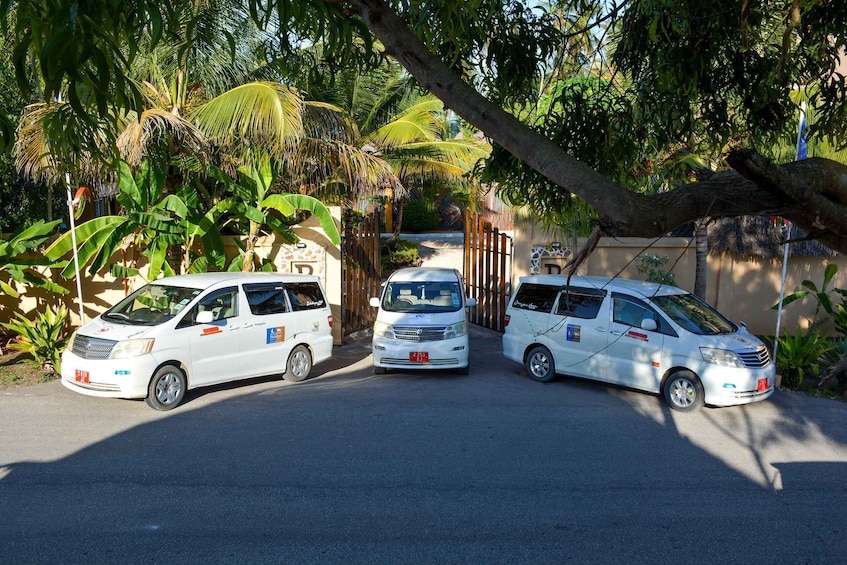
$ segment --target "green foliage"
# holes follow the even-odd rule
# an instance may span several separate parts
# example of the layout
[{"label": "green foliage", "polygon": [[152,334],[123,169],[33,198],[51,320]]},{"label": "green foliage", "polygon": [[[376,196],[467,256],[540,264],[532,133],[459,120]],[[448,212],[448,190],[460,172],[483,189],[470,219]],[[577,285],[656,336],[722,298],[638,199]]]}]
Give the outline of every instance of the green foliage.
[{"label": "green foliage", "polygon": [[[838,265],[830,262],[825,269],[824,278],[820,287],[810,280],[805,280],[800,284],[807,289],[798,291],[784,297],[782,302],[783,307],[811,295],[817,302],[814,324],[818,325],[823,321],[817,319],[822,309],[834,323],[840,333],[847,336],[847,290],[839,288],[830,289],[829,286],[838,270]],[[840,295],[841,300],[838,304],[832,300],[831,293]],[[778,309],[780,303],[776,303],[771,309]]]},{"label": "green foliage", "polygon": [[31,225],[20,230],[7,241],[0,236],[0,293],[7,294],[13,297],[20,296],[11,283],[15,282],[60,294],[66,294],[67,290],[51,281],[35,268],[57,266],[58,263],[41,254],[38,250],[41,245],[54,231],[60,221],[48,222],[38,221]]},{"label": "green foliage", "polygon": [[48,308],[43,312],[37,312],[35,320],[31,320],[16,311],[16,318],[7,323],[1,324],[6,328],[16,333],[17,337],[8,347],[28,353],[32,357],[27,361],[53,372],[60,372],[61,354],[67,346],[69,337],[66,333],[66,327],[68,319],[68,309],[63,303],[58,309]]},{"label": "green foliage", "polygon": [[430,202],[421,200],[413,200],[404,205],[402,224],[403,229],[410,232],[422,232],[434,230],[437,226],[440,217],[439,213]]},{"label": "green foliage", "polygon": [[403,267],[416,266],[420,265],[420,258],[418,252],[418,246],[416,243],[401,239],[387,239],[383,238],[380,245],[381,255],[381,267],[383,271],[392,271]]},{"label": "green foliage", "polygon": [[798,388],[802,386],[806,375],[817,376],[820,371],[821,356],[835,348],[831,341],[822,336],[816,331],[811,331],[805,336],[799,328],[794,334],[786,333],[784,337],[777,338],[777,370],[782,376],[783,385],[792,388]]},{"label": "green foliage", "polygon": [[639,273],[643,275],[646,280],[657,283],[676,286],[675,275],[671,272],[667,272],[663,269],[670,259],[666,256],[660,257],[656,255],[650,256],[640,256],[637,258],[638,264],[637,269]]}]

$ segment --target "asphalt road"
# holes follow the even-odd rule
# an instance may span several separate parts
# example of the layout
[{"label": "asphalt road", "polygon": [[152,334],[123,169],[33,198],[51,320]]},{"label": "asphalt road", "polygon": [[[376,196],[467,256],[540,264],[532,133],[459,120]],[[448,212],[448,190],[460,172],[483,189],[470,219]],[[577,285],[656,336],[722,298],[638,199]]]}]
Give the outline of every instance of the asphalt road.
[{"label": "asphalt road", "polygon": [[317,377],[295,385],[273,377],[189,393],[185,404],[170,413],[153,412],[143,402],[84,397],[52,383],[0,393],[0,563],[843,563],[847,542],[847,404],[782,392],[756,405],[679,414],[668,410],[658,397],[571,379],[542,385],[528,380],[519,366],[501,357],[498,336],[476,329],[473,340],[470,376],[436,373],[372,375],[366,339],[337,348],[332,360],[316,368]]}]

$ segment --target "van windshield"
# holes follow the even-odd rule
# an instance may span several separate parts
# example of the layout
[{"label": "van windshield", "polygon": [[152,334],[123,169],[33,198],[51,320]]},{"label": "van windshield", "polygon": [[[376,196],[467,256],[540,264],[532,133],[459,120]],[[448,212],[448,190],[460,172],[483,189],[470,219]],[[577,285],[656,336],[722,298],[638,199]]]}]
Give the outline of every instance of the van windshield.
[{"label": "van windshield", "polygon": [[149,284],[131,294],[103,314],[101,318],[108,321],[132,325],[154,326],[165,322],[171,319],[190,303],[203,290],[201,289],[153,284]]},{"label": "van windshield", "polygon": [[691,294],[682,294],[678,295],[658,296],[652,298],[652,302],[662,310],[670,318],[684,329],[692,333],[700,335],[710,335],[731,333],[737,330],[737,326],[727,319],[705,302]]},{"label": "van windshield", "polygon": [[456,311],[462,308],[463,294],[462,288],[458,282],[442,281],[411,282],[407,281],[396,281],[388,284],[383,296],[382,307],[383,311],[396,312],[419,313],[448,312]]}]

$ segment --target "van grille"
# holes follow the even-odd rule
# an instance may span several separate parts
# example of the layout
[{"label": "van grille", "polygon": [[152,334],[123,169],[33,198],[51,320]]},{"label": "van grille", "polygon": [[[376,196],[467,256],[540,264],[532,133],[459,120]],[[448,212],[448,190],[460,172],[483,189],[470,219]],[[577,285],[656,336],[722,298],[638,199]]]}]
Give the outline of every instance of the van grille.
[{"label": "van grille", "polygon": [[761,346],[753,350],[737,352],[737,354],[747,368],[760,368],[766,366],[770,361],[769,352],[765,346]]},{"label": "van grille", "polygon": [[89,337],[78,334],[75,338],[72,347],[72,352],[78,356],[87,359],[107,359],[111,353],[114,346],[117,342],[113,340],[108,340]]},{"label": "van grille", "polygon": [[396,339],[407,341],[418,342],[439,341],[444,340],[444,333],[447,326],[426,326],[420,327],[398,326],[394,326],[394,332]]}]

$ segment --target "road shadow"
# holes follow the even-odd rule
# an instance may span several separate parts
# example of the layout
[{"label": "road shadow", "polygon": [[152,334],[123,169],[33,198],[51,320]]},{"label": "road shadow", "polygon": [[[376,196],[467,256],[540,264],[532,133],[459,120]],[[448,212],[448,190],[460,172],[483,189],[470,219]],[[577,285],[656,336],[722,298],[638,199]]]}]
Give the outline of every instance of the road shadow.
[{"label": "road shadow", "polygon": [[[45,461],[5,460],[0,469],[0,516],[5,517],[2,561],[36,563],[164,562],[171,563],[412,563],[689,562],[835,562],[841,560],[847,519],[844,461],[798,461],[792,447],[782,450],[784,432],[793,445],[824,437],[834,458],[845,457],[844,406],[783,393],[758,406],[706,410],[680,418],[655,397],[568,378],[543,386],[520,375],[521,367],[503,359],[496,333],[474,333],[470,376],[432,379],[421,375],[373,375],[367,359],[367,339],[346,350],[313,379],[286,387],[264,381],[217,402],[213,394],[93,442],[58,459]],[[98,401],[70,405],[61,426],[41,429],[34,419],[32,433],[16,440],[37,442],[42,434],[63,434],[63,427],[102,425],[108,414]],[[780,487],[753,479],[720,453],[722,449],[776,468],[783,475]],[[721,445],[698,445],[706,427],[718,434],[709,441]],[[142,403],[126,403],[127,416],[147,410]]]}]

